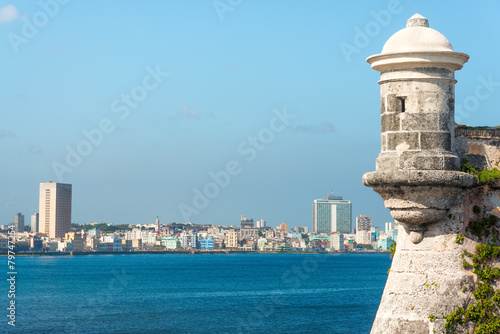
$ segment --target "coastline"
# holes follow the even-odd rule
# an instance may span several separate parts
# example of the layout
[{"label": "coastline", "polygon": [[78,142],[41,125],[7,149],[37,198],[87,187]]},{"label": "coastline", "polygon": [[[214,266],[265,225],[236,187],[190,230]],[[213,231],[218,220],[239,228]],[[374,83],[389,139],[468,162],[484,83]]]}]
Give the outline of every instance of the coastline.
[{"label": "coastline", "polygon": [[[339,255],[354,254],[358,255],[365,254],[392,254],[388,251],[368,252],[369,251],[356,252],[273,252],[251,251],[227,250],[229,251],[222,250],[212,251],[190,250],[183,250],[167,251],[163,250],[161,251],[138,251],[128,252],[124,251],[120,252],[67,252],[30,252],[16,253],[15,257],[26,256],[75,256],[98,255],[127,255],[150,254],[176,254],[195,255],[202,254],[206,255],[223,254],[229,255],[240,254],[290,254],[313,255],[323,254],[328,255]],[[0,257],[7,257],[8,253],[1,253]]]}]

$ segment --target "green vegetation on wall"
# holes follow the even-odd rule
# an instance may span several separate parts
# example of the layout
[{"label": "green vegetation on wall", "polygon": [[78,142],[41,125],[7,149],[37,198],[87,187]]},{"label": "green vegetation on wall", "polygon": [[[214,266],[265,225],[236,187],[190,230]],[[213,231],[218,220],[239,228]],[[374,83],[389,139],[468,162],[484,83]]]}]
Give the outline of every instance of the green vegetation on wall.
[{"label": "green vegetation on wall", "polygon": [[[464,250],[463,256],[463,267],[467,270],[471,270],[477,277],[477,282],[470,292],[474,298],[468,301],[463,307],[459,307],[453,312],[445,317],[446,321],[445,325],[446,333],[456,333],[458,328],[468,324],[472,323],[474,327],[474,333],[479,334],[487,334],[500,333],[500,290],[493,287],[500,276],[500,268],[493,266],[493,263],[498,261],[500,254],[500,247],[490,244],[478,244],[475,249],[475,253],[472,254]],[[495,216],[486,214],[479,206],[475,205],[472,210],[475,219],[471,219],[465,230],[482,241],[482,237],[487,238],[491,237],[491,242],[496,244],[498,240],[498,231],[495,225],[499,219]],[[456,241],[458,243],[463,243],[465,236],[458,234]],[[462,292],[466,292],[468,288],[464,286]],[[471,264],[468,260],[472,260]]]},{"label": "green vegetation on wall", "polygon": [[485,169],[481,171],[478,171],[477,169],[470,165],[468,160],[466,159],[462,159],[461,170],[463,172],[470,173],[468,174],[476,175],[480,184],[485,184],[492,181],[500,180],[500,171],[499,169],[495,167],[491,170]]}]

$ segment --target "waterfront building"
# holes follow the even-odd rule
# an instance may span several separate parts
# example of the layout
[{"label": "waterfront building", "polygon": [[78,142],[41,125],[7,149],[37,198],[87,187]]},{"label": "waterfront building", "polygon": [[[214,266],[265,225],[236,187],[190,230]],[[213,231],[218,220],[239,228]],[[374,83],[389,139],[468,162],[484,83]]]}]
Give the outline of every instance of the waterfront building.
[{"label": "waterfront building", "polygon": [[184,248],[190,248],[195,249],[197,248],[198,236],[196,232],[189,233],[185,233],[185,232],[181,234],[181,246]]},{"label": "waterfront building", "polygon": [[43,243],[40,237],[34,236],[36,237],[31,238],[30,241],[30,251],[36,251],[34,252],[41,251],[43,247]]},{"label": "waterfront building", "polygon": [[213,238],[205,238],[200,240],[200,248],[203,249],[214,249],[214,243]]},{"label": "waterfront building", "polygon": [[72,250],[75,252],[82,252],[84,249],[84,243],[81,234],[76,232],[69,232],[65,234],[65,239],[71,242],[72,244]]},{"label": "waterfront building", "polygon": [[133,245],[132,240],[130,240],[122,239],[122,247],[123,251],[124,251],[128,252],[133,251]]},{"label": "waterfront building", "polygon": [[178,248],[180,246],[179,243],[178,239],[174,237],[169,237],[165,238],[162,238],[162,243],[165,247],[166,249],[170,249],[174,250]]},{"label": "waterfront building", "polygon": [[336,232],[347,233],[351,232],[352,224],[351,219],[352,221],[351,210],[352,208],[350,200],[343,200],[341,196],[334,196],[332,193],[324,199],[318,199],[313,201],[313,233],[329,233]]},{"label": "waterfront building", "polygon": [[98,251],[101,252],[112,252],[113,250],[114,243],[112,242],[100,242],[98,245]]},{"label": "waterfront building", "polygon": [[39,232],[46,234],[49,238],[63,238],[66,232],[69,232],[71,228],[71,214],[72,192],[72,184],[54,183],[49,181],[45,183],[40,183],[39,206]]},{"label": "waterfront building", "polygon": [[13,222],[13,227],[15,232],[24,232],[24,215],[21,214],[21,213],[17,213],[14,215]]},{"label": "waterfront building", "polygon": [[113,251],[115,252],[119,252],[123,251],[122,244],[122,239],[120,238],[115,238],[113,241]]},{"label": "waterfront building", "polygon": [[239,246],[238,241],[238,232],[235,230],[228,230],[226,233],[226,238],[227,242],[226,244],[226,248],[236,248]]},{"label": "waterfront building", "polygon": [[378,240],[378,248],[383,251],[388,251],[392,245],[394,241],[389,237],[385,238],[382,238]]},{"label": "waterfront building", "polygon": [[330,236],[330,248],[335,250],[338,251],[344,251],[344,236],[342,233],[336,232],[337,233],[332,233]]},{"label": "waterfront building", "polygon": [[31,217],[31,232],[37,233],[38,231],[39,233],[39,213],[34,213]]}]

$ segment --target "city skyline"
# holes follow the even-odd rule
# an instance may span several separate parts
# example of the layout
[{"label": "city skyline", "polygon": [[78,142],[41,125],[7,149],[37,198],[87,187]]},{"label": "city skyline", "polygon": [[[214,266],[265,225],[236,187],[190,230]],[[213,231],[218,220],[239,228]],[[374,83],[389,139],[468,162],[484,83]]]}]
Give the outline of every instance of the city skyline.
[{"label": "city skyline", "polygon": [[7,223],[17,211],[29,216],[38,211],[37,185],[43,180],[74,184],[73,222],[107,221],[116,224],[145,223],[159,216],[165,221],[235,225],[241,212],[256,219],[264,218],[272,227],[281,224],[311,226],[310,200],[322,197],[330,189],[353,202],[352,214],[372,216],[375,227],[393,220],[379,196],[361,183],[361,175],[375,169],[374,162],[380,148],[380,123],[378,74],[364,61],[367,56],[380,53],[383,43],[416,12],[429,18],[432,27],[447,36],[456,51],[470,53],[470,60],[457,75],[456,96],[456,121],[472,125],[499,125],[500,117],[495,111],[500,102],[500,69],[493,66],[499,46],[489,41],[499,30],[495,15],[500,10],[500,4],[492,1],[453,7],[446,3],[401,1],[341,3],[318,1],[314,5],[304,2],[242,2],[225,11],[215,8],[211,2],[188,3],[155,1],[144,3],[111,1],[95,6],[89,3],[71,2],[47,8],[37,2],[1,3],[0,21],[4,75],[9,81],[0,94],[5,107],[0,128],[0,151],[8,163],[2,166],[3,175],[9,175],[0,192],[0,216]]}]

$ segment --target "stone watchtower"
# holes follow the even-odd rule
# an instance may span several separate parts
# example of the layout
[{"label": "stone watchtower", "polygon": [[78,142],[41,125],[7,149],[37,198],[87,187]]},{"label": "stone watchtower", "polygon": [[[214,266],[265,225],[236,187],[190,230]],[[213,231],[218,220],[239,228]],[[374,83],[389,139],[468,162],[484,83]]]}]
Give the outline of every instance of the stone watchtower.
[{"label": "stone watchtower", "polygon": [[470,294],[464,293],[463,288],[474,284],[474,277],[463,269],[461,254],[464,248],[455,242],[458,233],[463,233],[470,209],[471,188],[478,184],[474,176],[460,171],[460,160],[455,141],[454,103],[455,99],[454,87],[456,83],[454,72],[461,69],[468,60],[468,55],[454,51],[449,41],[439,32],[429,27],[429,21],[418,13],[408,20],[405,28],[395,33],[385,44],[380,54],[372,56],[367,59],[373,68],[381,73],[381,152],[376,161],[376,171],[363,175],[363,183],[379,193],[394,219],[400,222],[397,249],[377,315],[371,333],[444,333],[444,316],[470,300]]},{"label": "stone watchtower", "polygon": [[460,160],[456,153],[454,142],[455,123],[454,118],[454,71],[459,70],[468,59],[468,55],[454,51],[449,41],[439,32],[429,27],[428,19],[416,14],[408,20],[406,28],[395,33],[385,44],[381,53],[367,58],[373,69],[381,72],[381,117],[382,123],[381,152],[376,162],[376,171],[363,175],[363,182],[380,194],[394,219],[402,223],[414,243],[422,242],[426,225],[437,222],[445,218],[455,197],[463,188],[470,187],[474,182],[473,176],[460,172]]}]

